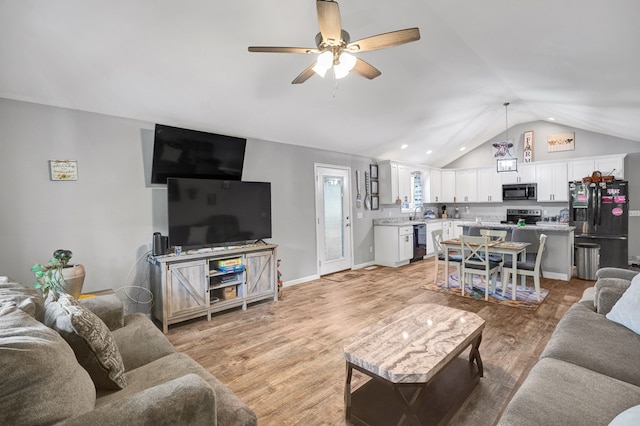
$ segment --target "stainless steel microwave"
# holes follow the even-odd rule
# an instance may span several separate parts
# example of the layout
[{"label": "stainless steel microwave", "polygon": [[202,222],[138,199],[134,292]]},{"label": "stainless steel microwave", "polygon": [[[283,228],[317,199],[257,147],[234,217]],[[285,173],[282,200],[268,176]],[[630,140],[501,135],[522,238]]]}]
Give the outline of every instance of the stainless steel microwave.
[{"label": "stainless steel microwave", "polygon": [[503,185],[502,189],[503,197],[503,201],[518,200],[537,200],[537,184],[533,183],[529,184],[513,184]]}]

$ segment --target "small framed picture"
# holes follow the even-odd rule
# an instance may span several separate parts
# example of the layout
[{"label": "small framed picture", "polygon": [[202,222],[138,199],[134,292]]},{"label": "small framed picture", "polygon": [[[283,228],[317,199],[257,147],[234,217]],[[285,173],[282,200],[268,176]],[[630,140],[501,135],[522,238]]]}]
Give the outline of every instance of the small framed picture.
[{"label": "small framed picture", "polygon": [[379,197],[377,196],[372,196],[371,199],[371,210],[379,210]]},{"label": "small framed picture", "polygon": [[371,194],[374,195],[378,195],[378,182],[376,179],[375,181],[371,181]]},{"label": "small framed picture", "polygon": [[523,163],[531,163],[533,160],[533,131],[524,132],[523,139],[524,142],[523,147]]},{"label": "small framed picture", "polygon": [[376,164],[371,164],[370,167],[370,178],[373,179],[377,180],[378,178],[378,165]]},{"label": "small framed picture", "polygon": [[78,181],[78,166],[76,160],[49,160],[50,180],[55,181]]}]

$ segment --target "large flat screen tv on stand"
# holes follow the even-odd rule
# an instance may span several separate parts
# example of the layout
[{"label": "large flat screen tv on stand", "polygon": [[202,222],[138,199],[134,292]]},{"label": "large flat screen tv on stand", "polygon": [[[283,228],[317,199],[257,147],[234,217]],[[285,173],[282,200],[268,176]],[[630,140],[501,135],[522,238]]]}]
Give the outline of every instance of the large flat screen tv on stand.
[{"label": "large flat screen tv on stand", "polygon": [[169,245],[189,248],[210,247],[221,247],[242,243],[255,242],[272,237],[271,208],[271,184],[267,182],[251,182],[227,180],[180,178],[167,178],[169,237]]}]

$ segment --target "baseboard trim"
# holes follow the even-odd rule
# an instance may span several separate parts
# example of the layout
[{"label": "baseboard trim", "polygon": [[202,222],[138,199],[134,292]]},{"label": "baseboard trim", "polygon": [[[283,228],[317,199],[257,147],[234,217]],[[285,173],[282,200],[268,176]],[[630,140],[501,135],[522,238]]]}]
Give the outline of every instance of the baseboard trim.
[{"label": "baseboard trim", "polygon": [[371,261],[369,262],[363,263],[356,265],[355,265],[350,269],[355,270],[362,269],[367,267],[376,265],[375,261]]},{"label": "baseboard trim", "polygon": [[288,287],[296,285],[301,284],[321,278],[320,277],[320,275],[315,274],[317,275],[313,275],[293,280],[283,282],[283,287]]},{"label": "baseboard trim", "polygon": [[542,271],[542,276],[545,278],[559,280],[566,281],[570,281],[571,277],[564,273],[552,272],[546,271]]}]

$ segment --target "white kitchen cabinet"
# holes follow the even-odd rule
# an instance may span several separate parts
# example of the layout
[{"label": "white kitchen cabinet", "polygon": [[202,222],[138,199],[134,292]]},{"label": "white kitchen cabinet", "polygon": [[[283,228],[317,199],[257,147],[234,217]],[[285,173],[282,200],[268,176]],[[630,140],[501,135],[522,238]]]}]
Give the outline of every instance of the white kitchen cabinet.
[{"label": "white kitchen cabinet", "polygon": [[431,169],[429,173],[430,173],[429,186],[429,195],[428,200],[425,200],[425,202],[430,203],[437,203],[442,202],[442,170]]},{"label": "white kitchen cabinet", "polygon": [[478,191],[477,172],[474,168],[469,170],[460,170],[455,172],[455,202],[473,202],[477,201]]},{"label": "white kitchen cabinet", "polygon": [[594,160],[594,170],[600,171],[603,176],[608,175],[612,173],[615,178],[620,180],[624,179],[624,157],[620,156],[615,157],[599,157]]},{"label": "white kitchen cabinet", "polygon": [[[378,163],[378,178],[379,204],[395,204],[399,198],[398,177],[398,165],[396,162],[386,161]],[[362,183],[364,186],[364,177],[362,177]]]},{"label": "white kitchen cabinet", "polygon": [[568,186],[567,163],[550,163],[548,164],[541,164],[536,166],[537,194],[537,201],[541,202],[558,201],[568,201]]},{"label": "white kitchen cabinet", "polygon": [[411,178],[412,169],[408,166],[399,164],[397,165],[398,171],[398,195],[401,201],[402,208],[413,209],[412,184],[412,176]]},{"label": "white kitchen cabinet", "polygon": [[449,202],[447,203],[455,202],[456,180],[456,171],[442,170],[441,173],[441,202]]},{"label": "white kitchen cabinet", "polygon": [[501,179],[503,184],[531,183],[536,183],[536,170],[534,165],[528,164],[518,163],[518,172],[505,172],[501,173]]},{"label": "white kitchen cabinet", "polygon": [[431,221],[427,223],[427,247],[426,252],[427,250],[426,256],[432,256],[436,253],[436,249],[433,242],[432,232],[436,230],[442,230],[442,221]]},{"label": "white kitchen cabinet", "polygon": [[581,160],[571,161],[567,162],[567,175],[568,181],[578,181],[582,179],[587,176],[591,176],[594,169],[594,159],[589,159],[587,160]]},{"label": "white kitchen cabinet", "polygon": [[483,168],[477,170],[477,201],[482,202],[502,202],[502,178],[495,168],[491,167],[492,168]]},{"label": "white kitchen cabinet", "polygon": [[392,267],[396,267],[407,264],[413,256],[413,226],[374,226],[375,262],[379,265]]},{"label": "white kitchen cabinet", "polygon": [[443,221],[442,222],[442,226],[443,234],[442,236],[443,240],[448,240],[454,238],[453,235],[452,224],[453,220],[445,220]]}]

